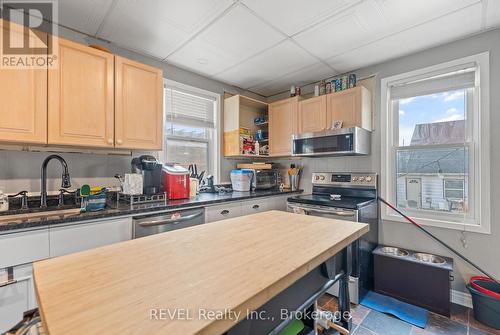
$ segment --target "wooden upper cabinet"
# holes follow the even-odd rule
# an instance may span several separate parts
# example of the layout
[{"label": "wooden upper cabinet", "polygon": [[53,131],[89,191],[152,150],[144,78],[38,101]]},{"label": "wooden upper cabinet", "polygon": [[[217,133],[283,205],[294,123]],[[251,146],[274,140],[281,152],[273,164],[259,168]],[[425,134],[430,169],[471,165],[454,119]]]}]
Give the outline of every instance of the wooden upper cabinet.
[{"label": "wooden upper cabinet", "polygon": [[[255,155],[244,151],[243,144],[244,137],[248,136],[240,133],[240,129],[244,129],[254,134],[259,130],[265,131],[270,123],[264,123],[256,126],[255,119],[262,117],[268,118],[268,111],[269,107],[267,103],[255,99],[240,95],[234,95],[224,99],[223,120],[224,131],[223,140],[224,156],[239,156],[244,155],[250,157]],[[262,146],[268,143],[260,141]]]},{"label": "wooden upper cabinet", "polygon": [[[22,143],[45,144],[47,141],[47,69],[4,69],[0,68],[0,142],[15,143]],[[11,41],[16,40],[22,41],[25,35],[22,27],[14,24],[10,24]],[[33,35],[29,35],[30,45],[43,45],[44,41],[42,41]],[[7,29],[2,20],[0,20],[1,34]],[[46,39],[46,34],[41,36]]]},{"label": "wooden upper cabinet", "polygon": [[372,126],[371,105],[371,94],[364,86],[359,86],[354,88],[339,92],[334,93],[327,95],[327,127],[331,129],[334,121],[342,121],[343,123],[342,128],[356,127],[355,126],[371,130]]},{"label": "wooden upper cabinet", "polygon": [[326,95],[316,97],[300,101],[298,104],[298,133],[304,133],[320,131],[326,129],[327,122],[326,117]]},{"label": "wooden upper cabinet", "polygon": [[163,143],[163,74],[161,69],[152,67],[127,59],[115,55],[115,140],[117,148],[161,150]]},{"label": "wooden upper cabinet", "polygon": [[114,56],[109,53],[59,38],[59,67],[48,70],[49,88],[48,114],[49,120],[48,144],[68,145],[92,147],[114,147],[114,97],[113,72]]},{"label": "wooden upper cabinet", "polygon": [[269,134],[270,156],[287,156],[291,155],[291,139],[293,134],[297,133],[297,129],[298,121],[297,123],[298,97],[294,97],[274,102],[269,105]]}]

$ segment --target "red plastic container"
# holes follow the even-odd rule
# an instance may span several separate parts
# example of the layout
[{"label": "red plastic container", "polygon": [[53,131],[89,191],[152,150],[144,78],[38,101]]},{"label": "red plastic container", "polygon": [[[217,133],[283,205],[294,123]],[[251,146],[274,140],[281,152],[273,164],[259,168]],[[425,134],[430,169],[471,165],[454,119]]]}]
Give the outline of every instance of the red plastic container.
[{"label": "red plastic container", "polygon": [[189,171],[183,167],[179,165],[167,165],[163,167],[162,176],[162,180],[164,191],[167,195],[167,199],[171,200],[189,198],[189,186],[190,184]]}]

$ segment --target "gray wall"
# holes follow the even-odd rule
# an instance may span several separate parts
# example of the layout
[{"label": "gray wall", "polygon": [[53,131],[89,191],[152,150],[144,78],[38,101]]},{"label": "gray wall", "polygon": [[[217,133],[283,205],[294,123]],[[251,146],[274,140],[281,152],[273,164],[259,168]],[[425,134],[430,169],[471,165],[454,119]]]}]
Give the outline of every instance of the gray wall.
[{"label": "gray wall", "polygon": [[[500,125],[500,89],[500,28],[485,33],[372,66],[356,71],[358,77],[367,77],[376,74],[376,89],[375,130],[373,134],[372,153],[369,157],[353,157],[304,159],[296,162],[305,166],[304,180],[300,184],[307,190],[311,189],[310,176],[311,171],[352,171],[356,172],[369,171],[380,173],[381,169],[380,153],[381,149],[380,122],[380,79],[386,77],[433,65],[490,50],[490,81],[491,147],[490,151],[491,167],[491,204],[484,204],[491,208],[491,234],[466,233],[468,247],[464,248],[460,240],[461,235],[460,231],[436,228],[427,228],[433,233],[498,278],[500,277],[500,223],[498,219],[500,215],[500,151],[500,133],[498,129]],[[381,223],[379,234],[381,243],[430,252],[455,258],[455,266],[453,288],[462,291],[466,291],[464,283],[473,274],[478,273],[469,266],[409,224],[385,221]],[[283,95],[271,97],[268,101],[274,101],[284,96]],[[307,93],[312,91],[312,86],[302,88]],[[291,161],[283,161],[285,165]]]},{"label": "gray wall", "polygon": [[[261,100],[266,100],[263,97],[205,77],[189,71],[161,62],[155,58],[139,54],[67,29],[59,26],[59,35],[68,39],[84,44],[98,44],[103,45],[110,49],[112,53],[145,63],[156,67],[163,68],[165,78],[213,92],[221,94],[221,103],[224,92],[239,93]],[[31,152],[23,152],[16,149],[10,151],[8,146],[2,146],[0,150],[0,190],[10,193],[26,190],[37,193],[40,189],[39,180],[39,169],[43,160],[49,153]],[[68,160],[74,188],[84,184],[114,186],[118,186],[117,181],[112,177],[117,173],[129,172],[131,157],[111,155],[78,153],[74,154],[60,153],[64,158]],[[49,168],[49,191],[59,190],[59,169],[54,162],[54,167]],[[235,165],[234,161],[222,158],[220,172],[221,177],[220,182],[229,181],[228,173]]]}]

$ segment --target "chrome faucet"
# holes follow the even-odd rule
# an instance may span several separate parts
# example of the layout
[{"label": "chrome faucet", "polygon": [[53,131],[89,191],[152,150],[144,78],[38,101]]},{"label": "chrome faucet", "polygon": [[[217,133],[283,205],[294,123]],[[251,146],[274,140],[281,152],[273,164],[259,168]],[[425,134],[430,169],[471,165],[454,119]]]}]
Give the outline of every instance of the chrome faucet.
[{"label": "chrome faucet", "polygon": [[43,161],[41,169],[41,191],[40,208],[46,208],[47,206],[47,166],[49,162],[53,159],[57,159],[61,164],[63,170],[62,175],[61,188],[67,188],[71,187],[70,177],[67,164],[65,160],[61,156],[57,155],[50,155]]}]

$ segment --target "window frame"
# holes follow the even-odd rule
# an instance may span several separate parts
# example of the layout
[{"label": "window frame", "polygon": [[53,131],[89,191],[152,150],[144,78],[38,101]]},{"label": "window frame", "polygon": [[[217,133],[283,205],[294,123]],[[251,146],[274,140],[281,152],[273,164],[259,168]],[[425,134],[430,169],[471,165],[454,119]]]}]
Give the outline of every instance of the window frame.
[{"label": "window frame", "polygon": [[[465,195],[465,179],[461,179],[457,178],[448,177],[443,179],[443,198],[446,199],[457,200],[464,199]],[[458,181],[462,183],[462,187],[460,188],[450,188],[446,186],[446,181]],[[458,198],[451,197],[447,197],[446,194],[447,191],[461,191],[462,193],[462,197]]]},{"label": "window frame", "polygon": [[[423,148],[420,146],[399,147],[399,113],[394,113],[394,107],[391,102],[390,93],[391,87],[395,84],[434,76],[455,70],[472,63],[477,67],[476,72],[475,87],[467,90],[466,100],[468,105],[466,110],[468,123],[465,143],[469,152],[469,173],[472,177],[468,181],[470,219],[455,221],[449,215],[437,213],[427,213],[423,216],[421,211],[404,210],[410,215],[416,218],[421,225],[481,233],[491,234],[490,193],[490,167],[489,106],[489,51],[474,55],[381,79],[381,175],[380,192],[382,197],[390,202],[395,203],[397,189],[396,158],[397,150],[402,148],[411,149]],[[381,209],[381,218],[388,221],[405,222],[397,213],[383,205]],[[422,146],[426,148],[439,147],[438,144],[433,146]]]},{"label": "window frame", "polygon": [[[180,90],[211,97],[215,99],[215,112],[214,121],[215,125],[213,133],[213,142],[205,139],[192,138],[175,135],[164,135],[163,141],[170,139],[178,141],[195,142],[202,142],[208,144],[208,156],[207,158],[213,172],[214,179],[214,183],[219,183],[221,175],[221,150],[222,146],[221,125],[221,95],[217,93],[181,83],[168,79],[164,79],[164,95],[167,88],[174,89],[176,88]],[[166,99],[164,99],[164,124],[168,121],[166,110]],[[162,155],[166,155],[166,149],[167,145],[165,144]]]}]

